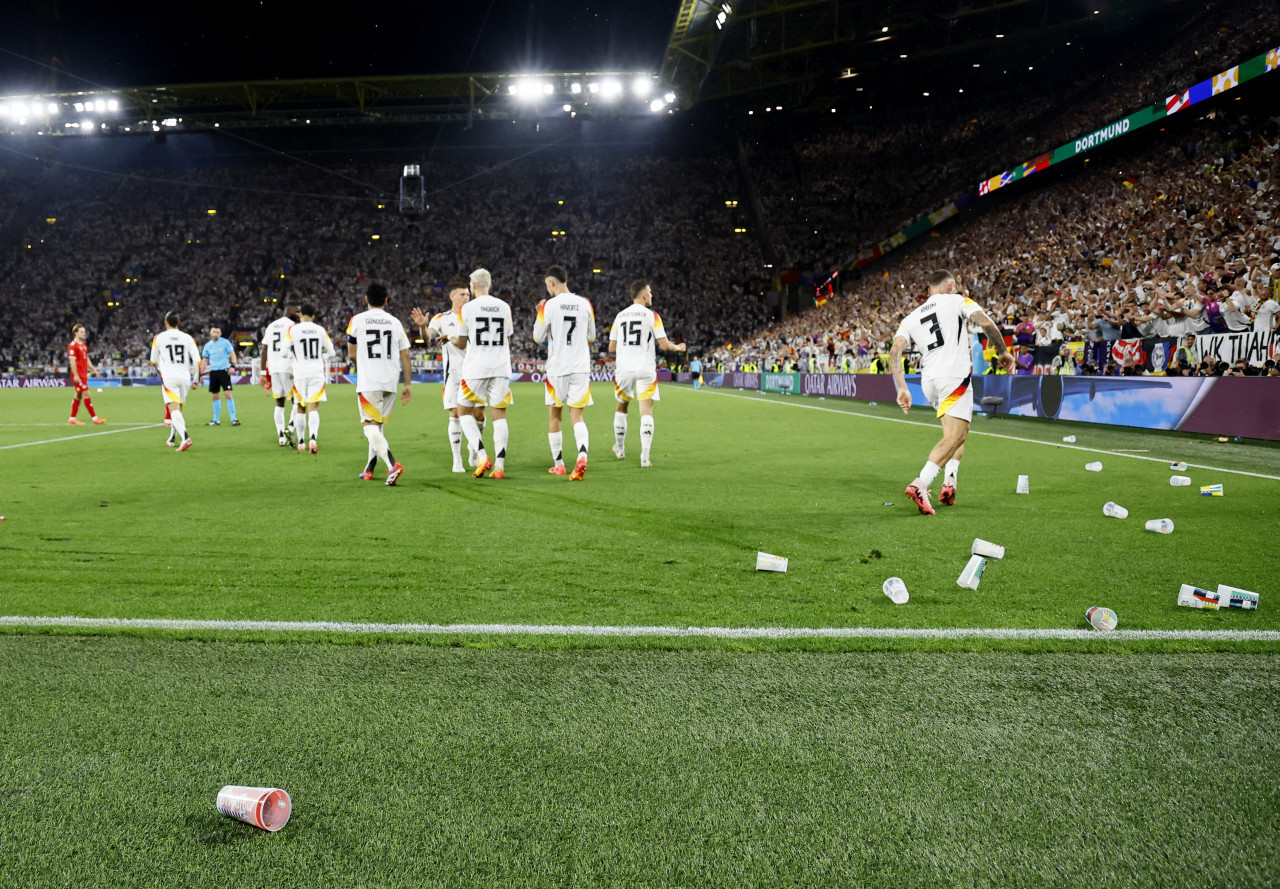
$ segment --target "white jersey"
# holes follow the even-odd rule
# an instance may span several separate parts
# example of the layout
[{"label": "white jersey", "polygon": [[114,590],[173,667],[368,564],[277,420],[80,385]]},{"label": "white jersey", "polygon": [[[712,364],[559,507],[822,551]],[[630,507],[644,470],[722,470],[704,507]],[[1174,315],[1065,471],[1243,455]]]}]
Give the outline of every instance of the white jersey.
[{"label": "white jersey", "polygon": [[510,306],[502,300],[490,295],[481,295],[470,300],[462,308],[459,335],[469,337],[462,365],[463,380],[472,380],[501,377],[509,378],[511,374],[510,342],[513,331],[513,326]]},{"label": "white jersey", "polygon": [[305,377],[323,377],[327,375],[329,364],[335,356],[335,350],[329,334],[323,327],[313,321],[309,322],[304,321],[294,325],[287,331],[286,338],[292,359],[292,371],[296,380]]},{"label": "white jersey", "polygon": [[933,294],[903,319],[895,335],[905,337],[921,355],[920,364],[922,376],[964,379],[972,374],[971,336],[967,329],[968,320],[981,310],[980,306],[968,297],[951,293]]},{"label": "white jersey", "polygon": [[1258,332],[1270,332],[1276,329],[1276,322],[1277,312],[1280,312],[1280,306],[1275,299],[1269,299],[1259,307],[1253,323],[1253,331]]},{"label": "white jersey", "polygon": [[456,347],[449,341],[450,337],[463,335],[463,327],[460,314],[452,310],[435,315],[426,327],[443,338],[442,349],[443,376],[447,378],[460,374],[462,369],[465,351]]},{"label": "white jersey", "polygon": [[657,341],[666,337],[663,322],[655,311],[638,303],[634,303],[616,316],[610,332],[610,340],[616,343],[616,368],[618,372],[656,373],[656,354],[655,349]]},{"label": "white jersey", "polygon": [[265,366],[268,372],[273,374],[290,371],[290,356],[286,339],[288,330],[295,322],[286,315],[276,319],[267,326],[264,331],[261,351],[265,359]]},{"label": "white jersey", "polygon": [[400,321],[381,308],[371,308],[352,317],[346,331],[356,349],[357,393],[394,392],[400,380],[402,367],[399,353],[409,349],[409,341]]},{"label": "white jersey", "polygon": [[159,369],[162,379],[175,379],[180,380],[198,377],[200,356],[198,347],[190,335],[177,329],[166,329],[154,337],[149,361]]},{"label": "white jersey", "polygon": [[546,344],[548,355],[545,369],[548,376],[561,376],[575,374],[590,373],[591,367],[590,345],[595,339],[594,311],[589,301],[575,294],[565,293],[546,300],[538,312],[533,334],[534,341]]}]

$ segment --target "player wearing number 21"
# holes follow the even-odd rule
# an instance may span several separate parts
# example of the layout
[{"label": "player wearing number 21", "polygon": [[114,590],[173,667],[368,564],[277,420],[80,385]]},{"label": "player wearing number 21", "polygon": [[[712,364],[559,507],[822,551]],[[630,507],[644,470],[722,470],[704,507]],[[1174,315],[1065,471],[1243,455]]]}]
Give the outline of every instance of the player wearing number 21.
[{"label": "player wearing number 21", "polygon": [[554,464],[549,470],[551,474],[564,475],[562,420],[563,407],[568,404],[577,451],[575,466],[569,477],[572,481],[582,480],[588,465],[589,437],[583,410],[592,403],[590,389],[591,345],[596,335],[593,307],[587,299],[571,292],[567,285],[567,273],[561,266],[550,266],[544,278],[549,298],[539,304],[533,334],[535,342],[546,345],[548,356],[546,363],[546,403],[549,408],[549,438]]},{"label": "player wearing number 21", "polygon": [[660,399],[654,345],[666,351],[687,352],[686,344],[675,345],[668,340],[662,320],[652,308],[652,294],[649,282],[638,278],[629,286],[633,304],[617,315],[610,331],[609,352],[616,354],[615,386],[616,410],[614,416],[615,443],[612,450],[618,459],[624,459],[628,409],[631,401],[639,400],[640,417],[641,467],[647,468],[652,465],[650,454],[654,431],[653,402]]},{"label": "player wearing number 21", "polygon": [[928,276],[928,298],[903,319],[896,333],[890,353],[890,363],[897,391],[897,402],[906,414],[912,403],[903,370],[903,353],[913,344],[920,354],[921,388],[943,424],[943,438],[931,451],[923,469],[905,491],[923,515],[936,514],[929,500],[929,488],[945,464],[946,472],[940,498],[944,505],[954,505],[959,464],[971,422],[973,401],[971,378],[972,373],[970,323],[979,325],[998,352],[998,360],[1008,372],[1012,370],[1015,360],[998,328],[977,303],[957,290],[956,281],[950,272],[939,270]]},{"label": "player wearing number 21", "polygon": [[[490,294],[491,274],[482,268],[474,271],[469,277],[474,297],[461,308],[461,323],[449,342],[464,353],[459,391],[460,421],[470,448],[477,452],[477,462],[473,477],[481,479],[488,471],[490,478],[503,479],[509,434],[506,411],[513,401],[510,388],[511,363],[510,342],[513,329],[511,310],[508,304]],[[490,458],[484,447],[478,420],[485,406],[489,407],[492,418],[494,457]]]},{"label": "player wearing number 21", "polygon": [[369,442],[368,460],[358,478],[371,481],[377,461],[380,457],[388,468],[385,486],[395,486],[405,468],[393,458],[383,428],[394,407],[397,385],[403,372],[402,403],[407,405],[411,397],[412,375],[408,339],[401,322],[385,311],[387,292],[382,284],[372,283],[366,290],[367,311],[354,315],[347,328],[349,357],[356,366],[358,409],[364,433]]}]

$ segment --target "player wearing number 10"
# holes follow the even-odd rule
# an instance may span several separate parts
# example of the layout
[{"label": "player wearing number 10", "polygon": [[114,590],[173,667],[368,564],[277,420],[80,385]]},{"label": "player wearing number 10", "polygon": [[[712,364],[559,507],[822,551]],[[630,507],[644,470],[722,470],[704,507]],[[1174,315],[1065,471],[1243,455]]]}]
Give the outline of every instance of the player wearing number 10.
[{"label": "player wearing number 10", "polygon": [[408,338],[400,321],[385,311],[387,292],[383,285],[375,283],[367,287],[366,298],[368,310],[353,316],[347,328],[349,357],[356,365],[358,408],[364,433],[369,442],[368,462],[358,478],[371,481],[377,461],[380,457],[389,469],[385,486],[394,486],[405,468],[393,458],[383,428],[394,407],[396,386],[403,372],[402,403],[407,405],[411,397],[412,376]]},{"label": "player wearing number 10", "polygon": [[929,487],[946,464],[946,473],[940,499],[945,506],[954,504],[958,470],[971,420],[973,400],[971,384],[972,364],[968,326],[971,321],[978,323],[998,352],[998,361],[1011,371],[1015,361],[995,324],[975,301],[957,292],[955,279],[948,271],[932,272],[928,279],[928,296],[924,303],[904,318],[897,330],[890,354],[890,363],[897,391],[897,402],[906,414],[911,406],[911,397],[905,381],[902,356],[912,343],[920,350],[921,388],[943,424],[943,438],[931,451],[924,467],[905,492],[915,503],[921,514],[936,514],[929,500]]},{"label": "player wearing number 10", "polygon": [[300,309],[301,321],[288,329],[286,336],[292,357],[293,389],[296,400],[306,410],[306,419],[309,430],[309,441],[304,445],[303,424],[298,422],[297,448],[300,453],[309,448],[311,455],[318,452],[317,438],[320,425],[319,403],[327,400],[325,386],[329,364],[335,356],[335,350],[328,332],[314,320],[317,312],[312,304],[303,304]]}]

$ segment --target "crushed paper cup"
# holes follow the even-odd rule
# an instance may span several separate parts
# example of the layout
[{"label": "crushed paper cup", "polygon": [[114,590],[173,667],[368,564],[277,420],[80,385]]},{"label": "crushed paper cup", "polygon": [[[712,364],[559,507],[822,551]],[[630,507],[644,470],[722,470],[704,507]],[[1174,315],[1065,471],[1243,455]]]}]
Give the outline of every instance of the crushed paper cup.
[{"label": "crushed paper cup", "polygon": [[291,815],[291,797],[283,789],[226,785],[219,791],[216,804],[218,812],[269,832],[277,832],[286,825]]},{"label": "crushed paper cup", "polygon": [[756,570],[761,571],[786,572],[788,567],[788,558],[775,555],[763,552],[758,552],[757,557]]},{"label": "crushed paper cup", "polygon": [[1170,468],[1176,472],[1180,472],[1184,471],[1188,468],[1188,464],[1184,462],[1179,461],[1170,463]]},{"label": "crushed paper cup", "polygon": [[1220,497],[1224,496],[1223,484],[1219,483],[1200,487],[1200,494],[1204,496],[1213,496]]}]

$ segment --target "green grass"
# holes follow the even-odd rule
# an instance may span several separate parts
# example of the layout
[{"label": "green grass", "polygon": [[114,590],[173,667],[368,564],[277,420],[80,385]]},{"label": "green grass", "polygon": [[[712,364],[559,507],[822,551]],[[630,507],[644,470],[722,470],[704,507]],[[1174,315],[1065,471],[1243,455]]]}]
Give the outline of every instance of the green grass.
[{"label": "green grass", "polygon": [[[584,484],[546,475],[545,411],[537,386],[517,386],[507,480],[499,482],[452,475],[435,387],[420,386],[415,401],[395,414],[387,434],[407,473],[399,489],[354,480],[365,454],[349,387],[333,387],[316,458],[275,447],[268,400],[259,390],[240,390],[241,428],[205,428],[207,395],[196,395],[188,409],[197,445],[180,456],[167,450],[159,427],[1,451],[0,615],[637,625],[1076,628],[1091,604],[1111,606],[1126,629],[1280,629],[1280,556],[1267,540],[1280,518],[1280,481],[1192,469],[1193,483],[1223,482],[1226,498],[1200,497],[1196,488],[1170,488],[1168,464],[1103,455],[1104,473],[1084,472],[1092,452],[974,435],[963,466],[959,503],[933,518],[919,517],[901,493],[940,433],[925,411],[912,412],[921,425],[893,423],[897,408],[817,399],[749,399],[667,385],[658,410],[654,469],[641,471],[636,462],[638,419],[632,418],[631,456],[620,464],[610,455],[612,396],[599,385],[590,418],[594,459]],[[108,426],[67,428],[65,392],[4,391],[0,445],[113,430],[159,418],[157,391],[123,389],[96,395]],[[1074,426],[1080,445],[1108,449],[1143,447],[1153,456],[1280,475],[1280,449],[1255,443],[1223,445],[1174,435]],[[1216,613],[1175,607],[1177,588],[1184,581],[1212,587],[1220,581],[1262,593],[1259,613]],[[976,593],[954,584],[976,536],[1007,545],[1007,558],[991,563]],[[1065,427],[1042,421],[979,420],[974,431],[1059,441]],[[904,577],[913,599],[895,608],[879,589],[889,575]],[[786,575],[754,572],[757,549],[790,557]],[[1173,517],[1178,529],[1168,537],[1143,531],[1144,518]],[[1126,522],[1102,517],[1107,498],[1130,508]],[[1017,474],[1031,475],[1032,496],[1013,494]],[[800,641],[785,647],[831,647]]]},{"label": "green grass", "polygon": [[[875,654],[487,651],[419,646],[265,645],[29,636],[0,638],[0,869],[8,886],[56,887],[239,885],[244,887],[405,886],[1266,886],[1280,881],[1275,773],[1280,766],[1280,658],[1271,655]],[[294,818],[273,836],[215,814],[213,800],[224,782],[283,786],[294,798]]]}]

